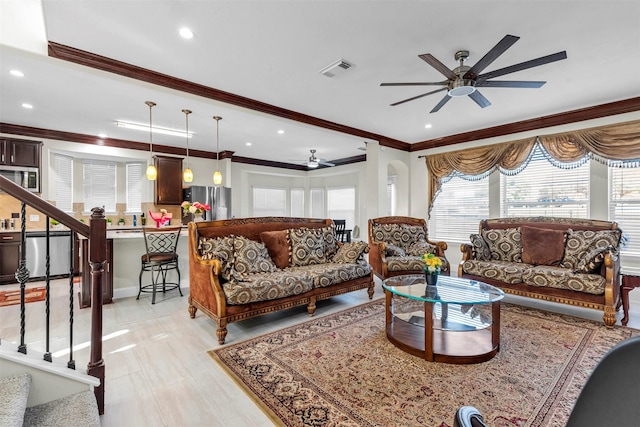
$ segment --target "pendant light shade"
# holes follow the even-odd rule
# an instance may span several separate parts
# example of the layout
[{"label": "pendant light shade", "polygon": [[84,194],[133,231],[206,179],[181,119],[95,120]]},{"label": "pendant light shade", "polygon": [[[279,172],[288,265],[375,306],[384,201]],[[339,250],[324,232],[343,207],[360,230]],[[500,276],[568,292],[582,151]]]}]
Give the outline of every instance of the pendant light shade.
[{"label": "pendant light shade", "polygon": [[157,170],[154,164],[153,155],[152,132],[152,109],[156,104],[150,101],[146,101],[145,103],[149,108],[149,136],[150,146],[151,162],[148,166],[146,170],[146,178],[151,181],[155,181],[157,178]]},{"label": "pendant light shade", "polygon": [[214,116],[213,119],[216,120],[216,170],[213,176],[213,181],[216,186],[222,184],[222,175],[219,169],[219,159],[220,155],[219,150],[219,121],[223,118],[219,116]]},{"label": "pendant light shade", "polygon": [[188,115],[193,111],[186,109],[181,110],[185,114],[186,122],[186,152],[187,156],[186,161],[186,167],[183,173],[183,180],[188,183],[193,181],[193,173],[189,166],[189,136],[188,119]]}]

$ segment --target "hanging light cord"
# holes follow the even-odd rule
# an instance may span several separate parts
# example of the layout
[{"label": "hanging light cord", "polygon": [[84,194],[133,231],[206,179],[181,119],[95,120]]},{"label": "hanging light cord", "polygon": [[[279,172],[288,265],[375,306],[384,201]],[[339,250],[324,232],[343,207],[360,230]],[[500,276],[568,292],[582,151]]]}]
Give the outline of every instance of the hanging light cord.
[{"label": "hanging light cord", "polygon": [[149,106],[149,131],[150,135],[149,139],[150,143],[150,151],[152,155],[153,153],[152,132],[152,107],[156,105],[155,103],[150,101],[146,101],[145,103]]},{"label": "hanging light cord", "polygon": [[186,146],[187,164],[187,168],[189,168],[189,145],[188,116],[192,111],[187,109],[183,109],[182,112],[185,113],[186,119]]}]

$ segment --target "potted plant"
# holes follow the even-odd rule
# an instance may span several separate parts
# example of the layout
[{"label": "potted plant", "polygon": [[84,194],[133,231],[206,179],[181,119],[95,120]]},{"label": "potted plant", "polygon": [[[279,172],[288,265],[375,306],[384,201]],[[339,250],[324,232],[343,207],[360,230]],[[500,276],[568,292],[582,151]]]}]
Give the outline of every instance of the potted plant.
[{"label": "potted plant", "polygon": [[125,221],[124,218],[120,217],[122,218],[119,218],[118,223],[118,225],[122,227],[123,226],[125,225]]},{"label": "potted plant", "polygon": [[111,227],[112,225],[112,220],[110,218],[106,218],[107,227]]}]

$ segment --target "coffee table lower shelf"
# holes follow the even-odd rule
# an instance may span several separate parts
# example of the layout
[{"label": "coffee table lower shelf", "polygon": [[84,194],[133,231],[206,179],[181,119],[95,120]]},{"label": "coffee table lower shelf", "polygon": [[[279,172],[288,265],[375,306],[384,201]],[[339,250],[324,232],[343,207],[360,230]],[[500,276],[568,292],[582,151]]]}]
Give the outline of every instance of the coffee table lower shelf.
[{"label": "coffee table lower shelf", "polygon": [[493,358],[499,350],[499,344],[494,346],[492,342],[492,329],[486,329],[474,331],[457,331],[433,329],[431,352],[425,348],[425,328],[395,318],[386,327],[387,337],[395,346],[408,353],[430,361],[457,364],[469,364],[485,362]]}]

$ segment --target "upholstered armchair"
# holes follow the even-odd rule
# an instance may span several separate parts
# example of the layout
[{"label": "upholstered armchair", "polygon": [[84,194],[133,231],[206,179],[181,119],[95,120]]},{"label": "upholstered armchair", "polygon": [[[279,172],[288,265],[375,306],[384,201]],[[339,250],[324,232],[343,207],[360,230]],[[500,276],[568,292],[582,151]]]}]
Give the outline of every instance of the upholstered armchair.
[{"label": "upholstered armchair", "polygon": [[432,253],[441,258],[443,262],[441,274],[450,275],[450,265],[445,256],[446,242],[433,242],[428,239],[427,225],[425,219],[400,216],[388,216],[368,220],[369,258],[369,263],[372,267],[376,275],[382,279],[405,274],[421,274],[424,263],[421,256],[426,253]]}]

